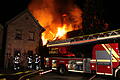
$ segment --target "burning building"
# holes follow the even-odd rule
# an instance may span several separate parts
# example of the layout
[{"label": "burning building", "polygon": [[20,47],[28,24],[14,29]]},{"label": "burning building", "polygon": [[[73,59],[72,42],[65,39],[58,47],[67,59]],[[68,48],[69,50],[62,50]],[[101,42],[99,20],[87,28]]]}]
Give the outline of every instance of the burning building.
[{"label": "burning building", "polygon": [[29,11],[30,10],[26,10],[22,12],[10,20],[6,23],[7,29],[7,37],[6,42],[5,57],[5,64],[4,62],[6,69],[10,68],[8,69],[13,69],[13,60],[14,56],[18,53],[20,53],[20,63],[21,67],[26,68],[27,66],[27,56],[29,55],[38,54],[38,49],[41,44],[42,46],[41,34],[44,30],[44,29],[33,16]]},{"label": "burning building", "polygon": [[[103,30],[105,21],[104,21],[102,16],[101,16],[103,12],[102,3],[102,1],[88,0],[32,0],[30,4],[29,3],[29,8],[32,13],[34,16],[39,22],[46,30],[42,35],[43,44],[45,45],[48,42],[46,41],[50,41],[62,39],[66,39],[66,33],[69,32],[67,35],[70,37],[80,36],[80,35],[93,33],[102,31]],[[82,6],[79,5],[83,4],[82,5]],[[74,30],[76,32],[73,32]],[[72,32],[70,32],[71,30]],[[99,8],[100,7],[102,8]]]},{"label": "burning building", "polygon": [[66,37],[65,34],[70,31],[81,29],[83,28],[82,25],[82,16],[83,12],[79,7],[74,4],[74,1],[76,0],[32,0],[30,4],[29,3],[29,8],[30,10],[34,16],[39,22],[46,30],[43,34],[42,32],[42,38],[44,46],[47,42],[48,41],[63,39],[67,38]]}]

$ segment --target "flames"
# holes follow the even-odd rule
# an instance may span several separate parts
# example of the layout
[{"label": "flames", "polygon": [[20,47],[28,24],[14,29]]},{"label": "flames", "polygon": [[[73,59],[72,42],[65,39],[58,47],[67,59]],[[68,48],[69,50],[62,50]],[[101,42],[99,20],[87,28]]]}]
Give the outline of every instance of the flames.
[{"label": "flames", "polygon": [[56,38],[60,38],[59,39],[66,34],[67,30],[66,32],[66,25],[65,25],[61,28],[62,27],[58,27],[56,35],[54,39],[52,40],[56,40]]},{"label": "flames", "polygon": [[45,38],[45,33],[42,33],[42,39],[43,45],[46,45],[48,41],[49,40]]},{"label": "flames", "polygon": [[[54,33],[50,31],[48,31],[50,32],[46,31],[42,33],[42,37],[43,45],[45,45],[48,41],[49,39],[49,41],[62,39],[66,39],[66,33],[73,30],[72,26],[70,25],[72,24],[68,25],[64,24],[61,28],[59,25],[59,28],[58,26],[56,30],[58,31],[55,33]],[[50,37],[50,35],[51,35],[51,36]]]},{"label": "flames", "polygon": [[42,37],[43,45],[44,45],[49,41],[63,39],[67,38],[66,37],[66,33],[73,30],[82,29],[82,10],[79,8],[74,4],[74,0],[31,0],[31,3],[29,5],[29,9],[33,15],[38,21],[42,27],[43,27],[47,30],[42,33]]}]

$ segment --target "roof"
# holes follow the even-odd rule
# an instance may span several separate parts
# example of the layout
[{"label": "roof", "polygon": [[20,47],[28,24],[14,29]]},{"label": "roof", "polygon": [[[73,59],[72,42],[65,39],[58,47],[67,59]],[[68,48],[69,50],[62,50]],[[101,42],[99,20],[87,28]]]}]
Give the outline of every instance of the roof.
[{"label": "roof", "polygon": [[38,27],[38,29],[41,33],[45,31],[45,28],[42,27],[32,14],[28,9],[27,9],[23,11],[16,16],[11,19],[5,23],[8,24],[12,22],[21,16],[25,13],[27,12],[32,18],[35,23]]}]

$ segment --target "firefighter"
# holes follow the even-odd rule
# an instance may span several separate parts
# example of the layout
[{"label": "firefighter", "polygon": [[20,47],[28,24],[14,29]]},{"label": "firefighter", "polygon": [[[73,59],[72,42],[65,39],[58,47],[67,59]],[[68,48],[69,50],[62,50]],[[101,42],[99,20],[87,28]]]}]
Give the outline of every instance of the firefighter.
[{"label": "firefighter", "polygon": [[36,54],[35,57],[35,69],[38,70],[41,68],[40,65],[41,61],[41,57]]},{"label": "firefighter", "polygon": [[20,68],[20,54],[19,52],[16,56],[15,54],[14,61],[14,70],[19,70]]},{"label": "firefighter", "polygon": [[31,69],[33,68],[32,63],[33,59],[31,55],[29,56],[28,56],[27,60],[28,58],[28,68]]}]

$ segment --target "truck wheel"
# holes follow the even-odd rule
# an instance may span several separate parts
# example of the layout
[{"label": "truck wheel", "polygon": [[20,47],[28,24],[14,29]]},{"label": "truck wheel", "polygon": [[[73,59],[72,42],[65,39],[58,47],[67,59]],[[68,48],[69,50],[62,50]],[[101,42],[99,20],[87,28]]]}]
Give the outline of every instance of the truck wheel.
[{"label": "truck wheel", "polygon": [[96,72],[97,71],[93,70],[92,69],[91,74],[96,74]]},{"label": "truck wheel", "polygon": [[119,79],[120,79],[120,69],[117,73],[116,78]]},{"label": "truck wheel", "polygon": [[62,75],[66,74],[67,71],[65,67],[64,66],[60,66],[58,70],[58,72]]}]

